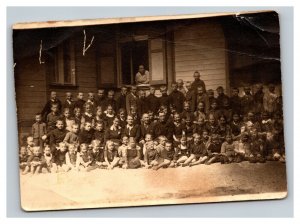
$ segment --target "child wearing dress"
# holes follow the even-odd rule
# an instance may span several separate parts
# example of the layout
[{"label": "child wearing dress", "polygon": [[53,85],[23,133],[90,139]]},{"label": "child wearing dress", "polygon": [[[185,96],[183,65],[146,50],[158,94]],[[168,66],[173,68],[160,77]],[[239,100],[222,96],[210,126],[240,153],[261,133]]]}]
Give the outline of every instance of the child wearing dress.
[{"label": "child wearing dress", "polygon": [[118,153],[120,160],[119,159],[119,164],[123,169],[127,169],[128,168],[127,151],[129,147],[129,137],[127,135],[123,135],[122,138],[122,143],[120,147],[118,149]]},{"label": "child wearing dress", "polygon": [[225,142],[222,143],[221,149],[221,153],[220,158],[221,164],[225,164],[234,162],[235,156],[235,149],[234,151],[235,146],[235,142],[234,142],[231,134],[227,134],[225,138]]},{"label": "child wearing dress", "polygon": [[46,145],[44,149],[44,154],[43,152],[44,160],[45,161],[42,168],[42,171],[47,173],[54,172],[53,167],[54,158],[49,145]]},{"label": "child wearing dress", "polygon": [[115,145],[113,141],[109,140],[110,141],[107,141],[104,152],[104,158],[105,162],[102,164],[105,166],[110,170],[117,166],[119,162],[118,152]]},{"label": "child wearing dress", "polygon": [[27,161],[27,165],[24,170],[22,174],[27,174],[30,170],[31,174],[38,174],[41,170],[42,166],[44,162],[44,158],[40,150],[40,147],[38,146],[34,146],[33,149],[33,154],[29,156]]},{"label": "child wearing dress", "polygon": [[187,142],[187,138],[185,137],[181,137],[180,142],[181,143],[176,146],[175,147],[175,154],[176,160],[175,165],[180,165],[184,166],[185,161],[190,157],[190,146]]},{"label": "child wearing dress", "polygon": [[131,169],[135,169],[141,167],[141,160],[140,162],[141,156],[141,149],[136,143],[135,139],[132,137],[130,137],[129,140],[129,146],[127,150],[127,154],[128,168]]},{"label": "child wearing dress", "polygon": [[77,154],[76,166],[79,171],[83,171],[84,172],[88,171],[88,169],[92,161],[91,162],[90,156],[88,150],[88,144],[84,143],[83,143],[81,144],[80,145],[80,152],[78,153]]},{"label": "child wearing dress", "polygon": [[66,154],[65,159],[66,157],[66,166],[65,170],[66,172],[71,171],[71,170],[76,171],[78,170],[77,163],[78,156],[77,153],[78,145],[76,144],[69,144],[68,151]]}]

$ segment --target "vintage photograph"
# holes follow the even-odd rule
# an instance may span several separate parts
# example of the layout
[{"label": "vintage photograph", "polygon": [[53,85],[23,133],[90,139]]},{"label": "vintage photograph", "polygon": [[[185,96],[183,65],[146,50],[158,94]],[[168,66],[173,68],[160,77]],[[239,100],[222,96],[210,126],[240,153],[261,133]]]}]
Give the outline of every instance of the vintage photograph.
[{"label": "vintage photograph", "polygon": [[287,197],[286,163],[285,152],[281,73],[279,14],[274,11],[243,12],[147,17],[100,19],[90,20],[33,22],[13,24],[13,52],[19,147],[15,152],[19,159],[20,185],[21,208],[28,211],[162,205],[252,200],[281,199]]}]

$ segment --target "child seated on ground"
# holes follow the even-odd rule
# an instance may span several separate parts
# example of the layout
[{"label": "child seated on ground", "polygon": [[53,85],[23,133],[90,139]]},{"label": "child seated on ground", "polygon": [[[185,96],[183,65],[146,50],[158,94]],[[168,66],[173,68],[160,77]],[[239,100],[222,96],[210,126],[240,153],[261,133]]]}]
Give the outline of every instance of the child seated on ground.
[{"label": "child seated on ground", "polygon": [[182,136],[183,132],[185,132],[185,127],[183,123],[181,122],[181,118],[179,114],[176,111],[174,114],[172,125],[173,141],[177,142],[178,143],[179,143]]},{"label": "child seated on ground", "polygon": [[128,168],[127,153],[129,141],[129,139],[127,135],[123,135],[122,138],[122,143],[120,147],[118,149],[118,153],[120,160],[119,159],[119,164],[123,169],[127,169]]},{"label": "child seated on ground", "polygon": [[32,136],[28,136],[26,139],[27,146],[26,149],[27,153],[29,156],[33,154],[33,147],[35,146],[34,142],[34,138]]},{"label": "child seated on ground", "polygon": [[53,169],[54,156],[52,155],[51,150],[49,145],[45,145],[44,150],[44,155],[43,153],[44,159],[44,163],[42,167],[42,172],[48,172],[46,173],[54,172]]},{"label": "child seated on ground", "polygon": [[66,160],[66,166],[65,171],[67,172],[71,170],[75,171],[79,170],[77,168],[77,161],[78,157],[77,153],[78,145],[76,144],[69,144],[68,149],[68,151],[65,156]]},{"label": "child seated on ground", "polygon": [[70,132],[72,131],[72,125],[75,124],[75,120],[71,117],[71,113],[70,108],[64,108],[63,117],[64,118],[62,118],[65,124],[65,129]]},{"label": "child seated on ground", "polygon": [[235,156],[235,152],[234,150],[235,146],[235,142],[234,142],[231,134],[227,134],[225,138],[225,142],[222,143],[221,149],[221,153],[220,158],[221,164],[225,164],[234,162]]},{"label": "child seated on ground", "polygon": [[54,159],[54,163],[52,164],[53,168],[52,170],[54,173],[57,172],[61,172],[66,171],[67,167],[66,166],[66,152],[67,154],[68,147],[67,143],[61,142],[60,142],[58,147],[57,148],[56,152],[53,153]]},{"label": "child seated on ground", "polygon": [[22,174],[27,174],[30,170],[31,174],[38,174],[41,170],[42,166],[44,162],[44,158],[42,154],[41,155],[40,147],[38,146],[34,146],[33,149],[33,154],[30,156],[29,157],[27,161],[27,165],[24,170]]},{"label": "child seated on ground", "polygon": [[119,161],[118,152],[113,141],[109,140],[108,140],[105,147],[104,154],[104,158],[105,162],[102,164],[105,166],[110,170],[117,166]]},{"label": "child seated on ground", "polygon": [[103,162],[104,164],[104,149],[105,148],[101,147],[101,142],[98,140],[93,140],[91,144],[92,149],[91,150],[89,153],[90,158],[91,162],[90,166],[88,167],[87,171],[90,171],[98,168],[102,168],[104,167]]},{"label": "child seated on ground", "polygon": [[27,163],[29,156],[28,154],[25,146],[21,146],[20,148],[19,157],[19,166],[21,171],[23,171],[27,165]]},{"label": "child seated on ground", "polygon": [[280,151],[280,147],[278,142],[274,140],[274,134],[271,132],[267,132],[266,135],[266,147],[265,156],[268,161],[283,161],[285,159],[281,153]]},{"label": "child seated on ground", "polygon": [[157,165],[152,166],[152,169],[157,170],[161,168],[166,168],[171,167],[171,168],[175,167],[176,158],[175,155],[175,150],[173,149],[172,142],[168,141],[165,144],[165,146],[161,151],[157,153],[157,159],[156,157]]},{"label": "child seated on ground", "polygon": [[176,160],[175,165],[183,165],[186,160],[190,157],[190,147],[188,143],[187,145],[187,138],[185,137],[181,137],[180,142],[181,143],[176,146],[175,147],[175,154]]},{"label": "child seated on ground", "polygon": [[221,147],[221,143],[217,134],[212,134],[211,138],[211,142],[207,149],[208,153],[208,158],[209,158],[207,162],[205,163],[208,165],[213,164],[211,163],[219,162],[220,158]]},{"label": "child seated on ground", "polygon": [[152,167],[158,164],[156,159],[157,157],[157,152],[155,148],[154,147],[154,143],[153,141],[149,141],[145,143],[144,148],[145,146],[144,160],[143,164],[147,169]]},{"label": "child seated on ground", "polygon": [[145,138],[140,140],[139,144],[142,146],[142,155],[145,156],[146,148],[145,144],[148,142],[153,141],[153,139],[152,134],[147,133],[145,136]]},{"label": "child seated on ground", "polygon": [[259,163],[264,163],[265,161],[264,155],[265,149],[265,143],[263,140],[259,135],[258,131],[255,129],[249,134],[251,134],[250,138],[251,142],[251,150],[249,158],[249,162],[252,163],[261,162]]},{"label": "child seated on ground", "polygon": [[69,144],[77,144],[78,146],[79,142],[79,125],[75,123],[72,126],[72,127],[71,131],[67,133],[63,141]]},{"label": "child seated on ground", "polygon": [[251,150],[251,146],[249,142],[249,134],[247,132],[243,132],[245,133],[242,133],[241,138],[235,145],[235,149],[236,155],[235,162],[239,163],[247,159],[250,155]]},{"label": "child seated on ground", "polygon": [[84,128],[79,134],[79,144],[80,144],[84,143],[89,145],[94,138],[94,130],[92,128],[92,123],[90,122],[86,122],[85,121]]},{"label": "child seated on ground", "polygon": [[157,138],[157,143],[158,143],[155,148],[157,151],[159,153],[165,149],[165,144],[167,140],[168,139],[164,136],[162,135]]},{"label": "child seated on ground", "polygon": [[183,163],[183,166],[188,166],[186,165],[192,166],[205,163],[208,158],[207,155],[207,150],[205,144],[201,142],[201,136],[197,133],[196,132],[193,136],[193,142],[190,146],[190,155],[188,159]]},{"label": "child seated on ground", "polygon": [[87,171],[92,161],[90,160],[90,156],[88,152],[88,144],[84,143],[80,144],[80,152],[76,154],[78,155],[77,157],[76,166],[79,171]]},{"label": "child seated on ground", "polygon": [[141,160],[140,162],[141,156],[141,149],[136,143],[135,139],[132,137],[130,137],[129,140],[129,146],[127,150],[127,154],[128,168],[131,169],[135,169],[141,167]]}]

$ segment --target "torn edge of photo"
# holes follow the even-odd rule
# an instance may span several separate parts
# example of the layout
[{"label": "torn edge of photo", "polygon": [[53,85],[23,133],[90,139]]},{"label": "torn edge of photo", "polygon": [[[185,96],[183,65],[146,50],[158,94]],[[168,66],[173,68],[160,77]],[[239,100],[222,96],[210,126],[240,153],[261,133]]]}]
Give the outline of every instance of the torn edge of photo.
[{"label": "torn edge of photo", "polygon": [[269,10],[241,12],[145,17],[19,23],[13,25],[13,48],[19,148],[19,159],[21,207],[26,211],[160,205],[234,201],[276,199],[287,197],[287,186],[283,121],[279,18],[277,12]]}]

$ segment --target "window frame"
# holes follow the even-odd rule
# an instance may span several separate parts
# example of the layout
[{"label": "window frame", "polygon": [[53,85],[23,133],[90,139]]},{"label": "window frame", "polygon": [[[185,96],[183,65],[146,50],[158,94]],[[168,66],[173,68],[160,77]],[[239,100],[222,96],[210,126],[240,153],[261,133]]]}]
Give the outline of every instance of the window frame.
[{"label": "window frame", "polygon": [[[78,83],[76,68],[76,59],[75,42],[73,38],[72,38],[65,40],[60,44],[53,49],[52,50],[54,57],[50,62],[51,66],[53,66],[53,70],[48,69],[49,85],[51,87],[67,87],[74,88],[78,87]],[[70,51],[66,54],[70,56],[68,72],[70,72],[70,76],[71,82],[66,82],[65,75],[66,66],[65,59],[65,48],[67,43]],[[59,79],[56,82],[55,79]]]}]

